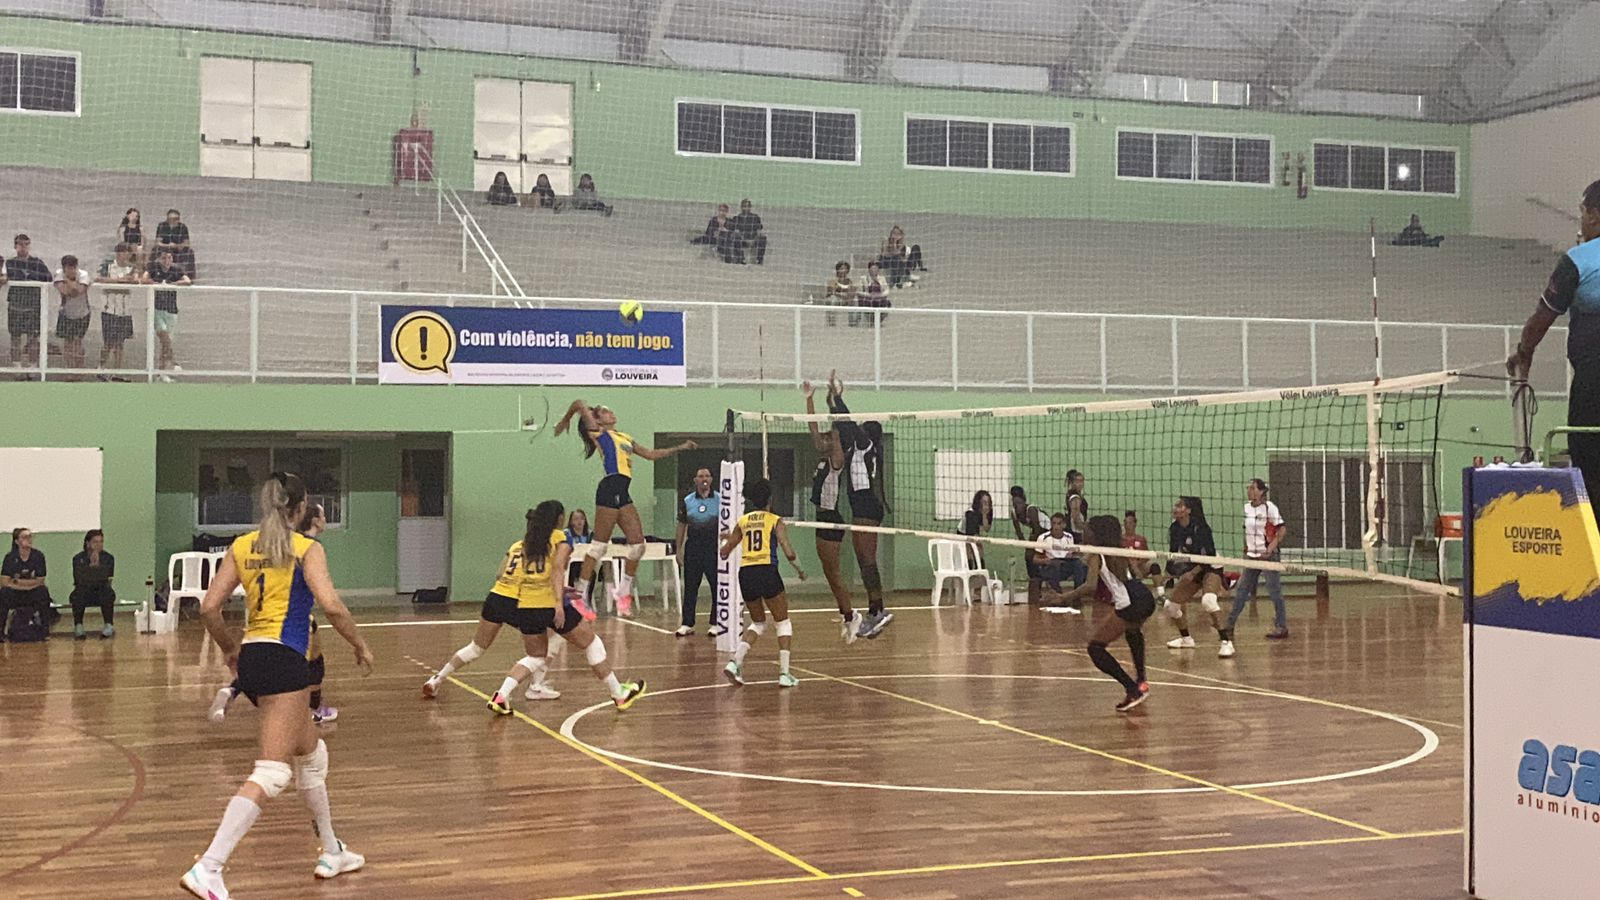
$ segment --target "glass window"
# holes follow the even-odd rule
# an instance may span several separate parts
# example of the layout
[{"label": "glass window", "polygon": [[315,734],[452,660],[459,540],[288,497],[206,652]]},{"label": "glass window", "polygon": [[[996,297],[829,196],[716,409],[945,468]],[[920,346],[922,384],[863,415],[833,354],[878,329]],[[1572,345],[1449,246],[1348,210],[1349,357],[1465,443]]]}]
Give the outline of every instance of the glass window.
[{"label": "glass window", "polygon": [[1031,171],[1033,167],[1032,157],[1033,129],[1030,125],[1005,124],[997,123],[992,126],[993,132],[993,168],[1002,170],[1019,171]]},{"label": "glass window", "polygon": [[1141,132],[1120,132],[1118,136],[1117,173],[1120,177],[1139,178],[1154,178],[1154,156],[1155,142],[1153,134]]},{"label": "glass window", "polygon": [[776,157],[810,159],[814,157],[814,113],[803,110],[773,109],[771,113],[772,133],[772,156]]},{"label": "glass window", "polygon": [[197,521],[199,526],[254,526],[260,519],[258,492],[261,484],[273,470],[270,449],[230,447],[202,449],[199,453],[197,483],[198,513]]},{"label": "glass window", "polygon": [[1341,144],[1325,144],[1319,143],[1314,145],[1314,186],[1326,188],[1348,188],[1350,184],[1350,169],[1349,146]]},{"label": "glass window", "polygon": [[445,489],[446,453],[441,449],[408,449],[402,451],[402,469],[400,491],[402,517],[442,517],[445,513]]},{"label": "glass window", "polygon": [[1371,190],[1383,190],[1385,186],[1386,164],[1385,147],[1350,146],[1350,187],[1354,189]]},{"label": "glass window", "polygon": [[1430,193],[1445,194],[1454,194],[1458,191],[1456,165],[1456,152],[1446,150],[1426,150],[1423,154],[1423,191]]},{"label": "glass window", "polygon": [[678,151],[686,153],[722,153],[722,111],[720,106],[694,103],[679,103],[678,108]]},{"label": "glass window", "polygon": [[24,54],[20,57],[20,106],[25,110],[72,113],[77,111],[77,59],[70,56]]},{"label": "glass window", "polygon": [[1156,139],[1156,177],[1161,179],[1184,180],[1192,180],[1194,171],[1194,137],[1188,134],[1157,134]]},{"label": "glass window", "polygon": [[18,55],[14,53],[8,53],[0,52],[0,109],[18,109]]},{"label": "glass window", "polygon": [[1272,179],[1272,158],[1271,141],[1263,139],[1240,138],[1235,141],[1235,181],[1250,184],[1270,184]]},{"label": "glass window", "polygon": [[723,153],[737,155],[768,156],[767,131],[768,110],[763,107],[723,106]]},{"label": "glass window", "polygon": [[908,119],[906,134],[906,165],[920,166],[944,167],[948,165],[947,122],[943,120],[921,119]]},{"label": "glass window", "polygon": [[274,470],[296,474],[305,482],[309,501],[322,504],[329,525],[342,522],[343,473],[342,468],[342,451],[337,448],[276,448],[272,452]]},{"label": "glass window", "polygon": [[1232,137],[1197,136],[1195,143],[1197,180],[1215,182],[1230,182],[1234,180],[1234,160],[1235,142]]},{"label": "glass window", "polygon": [[1033,126],[1033,172],[1069,173],[1072,171],[1071,148],[1071,129],[1066,127]]},{"label": "glass window", "polygon": [[1413,192],[1420,191],[1422,187],[1422,151],[1414,149],[1391,148],[1388,152],[1388,190]]},{"label": "glass window", "polygon": [[949,126],[949,165],[955,167],[985,169],[989,167],[989,123],[980,122],[950,121]]},{"label": "glass window", "polygon": [[817,112],[815,116],[815,158],[819,160],[856,162],[858,158],[856,114],[850,113],[839,113]]}]

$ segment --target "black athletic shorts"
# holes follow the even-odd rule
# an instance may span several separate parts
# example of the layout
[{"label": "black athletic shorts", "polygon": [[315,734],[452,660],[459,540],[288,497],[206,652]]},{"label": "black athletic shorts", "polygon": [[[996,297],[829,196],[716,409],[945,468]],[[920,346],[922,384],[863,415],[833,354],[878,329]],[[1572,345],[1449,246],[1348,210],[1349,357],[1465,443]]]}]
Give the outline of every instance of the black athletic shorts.
[{"label": "black athletic shorts", "polygon": [[1142,624],[1154,614],[1156,601],[1146,584],[1141,581],[1126,581],[1125,585],[1131,602],[1127,607],[1115,610],[1118,617],[1131,624]]},{"label": "black athletic shorts", "polygon": [[595,504],[597,508],[620,510],[634,503],[629,492],[631,477],[619,474],[612,474],[604,477],[597,487]]},{"label": "black athletic shorts", "polygon": [[860,520],[868,520],[874,523],[881,523],[886,516],[882,504],[876,495],[870,491],[850,491],[849,497],[853,518]]},{"label": "black athletic shorts", "polygon": [[58,314],[56,329],[58,337],[68,340],[81,339],[87,334],[91,320],[88,315],[78,318],[71,318],[63,314]]},{"label": "black athletic shorts", "polygon": [[38,336],[40,332],[40,322],[39,301],[37,299],[30,301],[12,301],[7,303],[7,326],[9,334],[14,337]]},{"label": "black athletic shorts", "polygon": [[242,693],[254,704],[260,697],[297,692],[308,687],[310,683],[308,662],[305,655],[281,643],[265,641],[244,643],[240,650],[236,683]]},{"label": "black athletic shorts", "polygon": [[742,566],[738,573],[741,598],[746,603],[762,601],[773,599],[783,594],[785,590],[783,581],[776,565],[760,565],[758,566]]},{"label": "black athletic shorts", "polygon": [[536,635],[548,630],[556,630],[561,636],[570,633],[582,620],[580,614],[569,604],[564,604],[565,620],[561,629],[554,629],[554,608],[518,607],[516,600],[491,592],[486,598],[481,613],[481,619],[494,623],[516,627],[523,635]]},{"label": "black athletic shorts", "polygon": [[[840,529],[817,530],[816,540],[836,543],[843,542],[846,531]],[[816,516],[818,521],[842,524],[844,520],[838,510],[827,510],[817,509]]]},{"label": "black athletic shorts", "polygon": [[116,344],[124,342],[133,336],[133,321],[132,316],[125,316],[102,312],[101,317],[103,341],[108,344]]}]

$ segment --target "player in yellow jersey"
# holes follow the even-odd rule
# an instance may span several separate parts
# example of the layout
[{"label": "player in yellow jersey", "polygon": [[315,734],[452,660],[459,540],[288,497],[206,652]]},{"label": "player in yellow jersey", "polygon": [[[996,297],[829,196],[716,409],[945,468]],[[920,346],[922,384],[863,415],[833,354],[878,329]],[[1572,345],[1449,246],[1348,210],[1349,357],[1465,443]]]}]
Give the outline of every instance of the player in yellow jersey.
[{"label": "player in yellow jersey", "polygon": [[725,668],[725,675],[736,685],[744,684],[743,663],[751,647],[766,630],[766,612],[771,612],[779,645],[780,672],[778,682],[781,687],[795,687],[800,683],[789,671],[792,630],[784,584],[777,566],[777,553],[780,548],[802,582],[807,577],[798,564],[781,517],[770,511],[772,486],[765,478],[749,482],[742,491],[750,511],[742,515],[722,543],[721,556],[726,559],[736,548],[740,548],[739,586],[752,620],[742,638],[735,657]]},{"label": "player in yellow jersey", "polygon": [[[313,871],[320,879],[359,869],[365,858],[348,850],[334,833],[326,785],[328,758],[326,745],[317,736],[309,707],[307,654],[312,608],[320,605],[331,626],[354,648],[358,667],[370,674],[373,657],[331,582],[323,546],[293,530],[306,511],[306,487],[296,475],[276,473],[260,489],[262,519],[259,528],[234,540],[201,602],[201,616],[207,630],[238,677],[242,692],[260,708],[260,752],[253,772],[230,801],[210,847],[181,880],[182,887],[204,900],[229,900],[221,875],[222,866],[259,816],[263,802],[282,793],[293,780],[311,812],[322,852]],[[246,596],[246,621],[242,643],[229,633],[220,614],[224,602],[242,583]]]},{"label": "player in yellow jersey", "polygon": [[[520,681],[532,673],[537,688],[547,670],[548,641],[546,631],[551,629],[584,654],[597,677],[605,684],[617,709],[626,709],[646,691],[646,682],[620,682],[609,663],[604,645],[575,605],[576,592],[561,587],[572,550],[561,527],[565,511],[560,501],[547,500],[527,512],[525,537],[510,547],[485,604],[475,641],[461,650],[423,686],[424,698],[434,698],[442,681],[461,666],[477,658],[490,645],[502,625],[513,625],[522,633],[526,655],[516,663],[497,694],[491,700],[490,709],[504,716],[511,713],[510,697]],[[543,699],[530,690],[529,699]]]},{"label": "player in yellow jersey", "polygon": [[658,450],[642,445],[629,435],[618,430],[616,413],[605,406],[590,406],[580,399],[574,401],[553,430],[558,435],[566,431],[575,415],[580,420],[577,432],[585,447],[585,459],[601,453],[604,474],[597,488],[593,541],[587,545],[576,588],[580,597],[588,597],[595,570],[609,543],[614,528],[620,525],[628,545],[628,553],[620,583],[615,587],[618,614],[631,616],[633,585],[639,562],[646,550],[642,522],[629,492],[632,475],[632,457],[655,461],[698,446],[692,441],[685,441],[674,447]]}]

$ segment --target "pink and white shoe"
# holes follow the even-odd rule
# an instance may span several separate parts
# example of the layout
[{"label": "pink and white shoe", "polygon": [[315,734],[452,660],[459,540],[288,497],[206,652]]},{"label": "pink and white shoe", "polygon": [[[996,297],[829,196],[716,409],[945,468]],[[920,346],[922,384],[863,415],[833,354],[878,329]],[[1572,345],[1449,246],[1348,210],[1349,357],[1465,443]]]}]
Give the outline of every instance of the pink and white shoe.
[{"label": "pink and white shoe", "polygon": [[616,595],[617,612],[620,617],[631,618],[633,614],[633,596],[630,592]]},{"label": "pink and white shoe", "polygon": [[198,861],[179,879],[181,886],[200,900],[229,900],[230,895],[223,882],[220,870],[213,872]]},{"label": "pink and white shoe", "polygon": [[566,588],[563,594],[564,602],[572,607],[586,621],[592,621],[596,619],[596,614],[586,601],[582,594],[574,588]]}]

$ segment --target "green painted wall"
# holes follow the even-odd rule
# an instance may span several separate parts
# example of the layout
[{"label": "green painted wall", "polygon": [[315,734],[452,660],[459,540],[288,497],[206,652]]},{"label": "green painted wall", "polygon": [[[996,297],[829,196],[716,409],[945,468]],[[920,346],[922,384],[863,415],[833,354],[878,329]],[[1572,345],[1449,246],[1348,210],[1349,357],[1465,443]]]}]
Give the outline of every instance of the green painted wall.
[{"label": "green painted wall", "polygon": [[[45,416],[8,424],[3,439],[10,446],[99,446],[105,448],[103,518],[110,550],[120,558],[122,591],[132,593],[173,549],[182,549],[192,528],[195,453],[208,434],[258,430],[263,423],[291,422],[294,431],[443,432],[514,428],[519,396],[532,405],[544,394],[559,409],[571,396],[535,389],[285,385],[125,385],[0,383],[0,408],[71,409],[74,415]],[[474,599],[485,590],[504,547],[521,535],[524,509],[548,495],[591,510],[598,463],[583,460],[577,440],[508,433],[454,435],[451,444],[451,583],[457,598]],[[351,526],[330,534],[328,545],[338,583],[349,589],[392,586],[399,448],[412,438],[390,441],[354,436],[350,442]],[[645,441],[661,433],[719,432],[726,408],[760,408],[760,394],[751,389],[640,389],[613,389],[604,396],[629,431]],[[1456,441],[1507,444],[1511,438],[1503,400],[1496,399],[1448,399],[1441,428],[1440,462],[1446,509],[1459,505],[1459,480],[1453,475],[1477,453],[1494,454]],[[858,409],[914,409],[1061,402],[1082,398],[1042,396],[856,391],[851,395]],[[675,489],[641,473],[634,494],[649,532],[672,535]],[[923,541],[896,540],[886,572],[895,587],[913,588],[929,584]],[[71,592],[69,561],[82,535],[41,535],[40,546],[54,563],[49,588],[61,600]],[[892,474],[895,479],[916,479],[917,465],[902,457]],[[809,571],[819,571],[808,538],[796,542]],[[1561,417],[1560,404],[1547,404],[1538,427],[1549,427]],[[678,484],[687,483],[689,473],[674,473]],[[1110,504],[1112,495],[1103,489],[1096,496]],[[1051,459],[1049,472],[1066,467]],[[1054,479],[1033,489],[1055,488]]]},{"label": "green painted wall", "polygon": [[[454,185],[470,184],[474,78],[492,77],[572,82],[574,95],[576,169],[594,173],[604,193],[622,197],[708,202],[751,196],[764,206],[810,206],[999,215],[1188,222],[1216,221],[1273,227],[1361,230],[1372,215],[1389,222],[1418,211],[1433,232],[1463,232],[1469,227],[1467,128],[1407,121],[1073,99],[1023,94],[898,87],[597,64],[451,51],[417,51],[415,76],[409,48],[191,31],[0,17],[7,45],[82,51],[84,112],[81,118],[0,115],[0,164],[119,170],[178,175],[198,173],[199,59],[207,54],[313,63],[313,179],[382,185],[390,181],[390,138],[418,106],[427,107],[440,169]],[[1433,197],[1316,191],[1302,201],[1292,189],[1123,182],[1114,177],[1117,128],[1178,129],[1273,136],[1276,173],[1284,152],[1310,154],[1313,139],[1330,139],[1457,147],[1462,197]],[[674,152],[677,97],[858,109],[863,162],[857,166],[679,156]],[[1065,122],[1077,128],[1077,177],[905,170],[903,121],[907,112]]]}]

